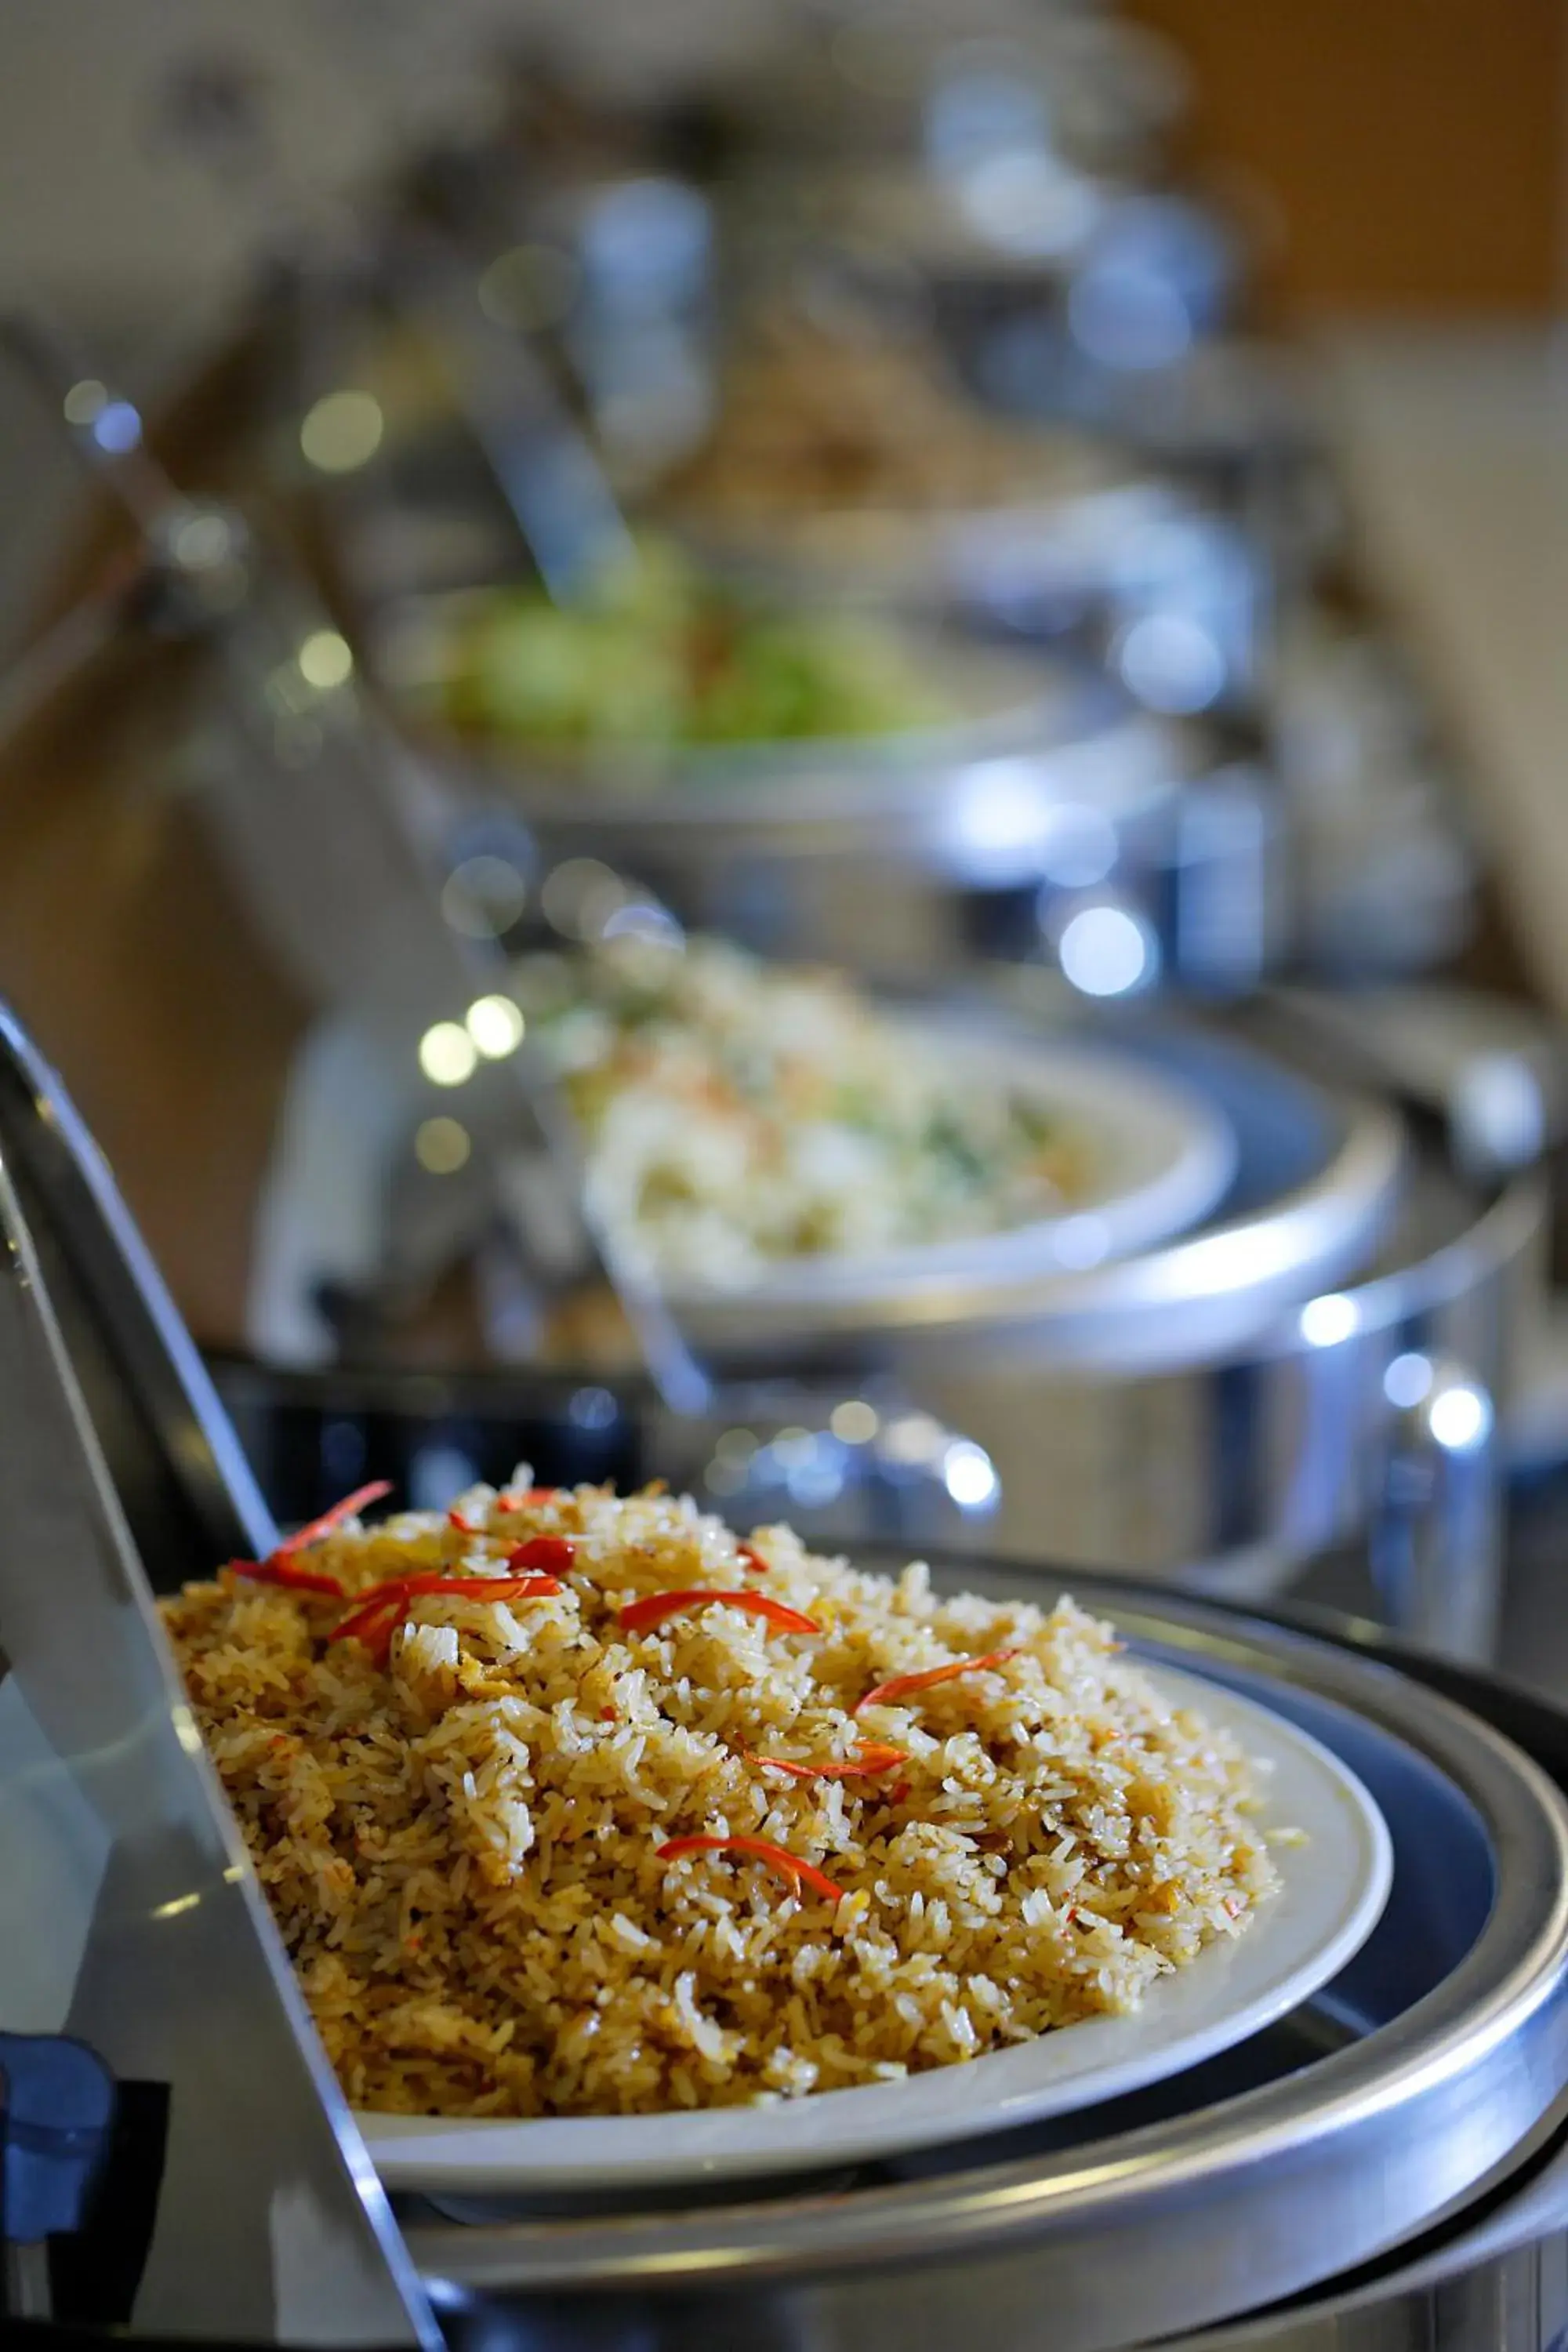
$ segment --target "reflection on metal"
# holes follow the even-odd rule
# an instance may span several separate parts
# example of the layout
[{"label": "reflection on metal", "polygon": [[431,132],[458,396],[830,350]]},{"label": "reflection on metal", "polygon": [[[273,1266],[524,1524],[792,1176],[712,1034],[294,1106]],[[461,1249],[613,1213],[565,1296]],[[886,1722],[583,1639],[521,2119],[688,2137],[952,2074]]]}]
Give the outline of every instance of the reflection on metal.
[{"label": "reflection on metal", "polygon": [[1384,1505],[1373,1522],[1372,1572],[1385,1619],[1424,1645],[1451,1657],[1485,1661],[1494,1654],[1500,1609],[1503,1559],[1501,1489],[1496,1454],[1496,1414],[1488,1384],[1472,1370],[1453,1360],[1405,1355],[1390,1367],[1383,1385],[1397,1412],[1384,1472]]},{"label": "reflection on metal", "polygon": [[[172,1545],[211,1561],[240,1553],[261,1557],[276,1539],[275,1527],[204,1366],[94,1143],[58,1080],[10,1014],[0,1007],[0,1150],[12,1184],[35,1209],[31,1247],[46,1252],[54,1312],[68,1320],[75,1377],[86,1393],[138,1540],[151,1549]],[[134,1449],[147,1444],[170,1474],[150,1482]]]},{"label": "reflection on metal", "polygon": [[[108,1844],[82,1946],[60,1973],[65,2028],[101,2056],[117,2078],[169,2086],[169,2137],[162,2191],[130,2319],[143,2329],[216,2341],[289,2336],[379,2346],[437,2340],[375,2180],[307,2019],[237,1832],[204,1759],[156,1621],[146,1576],[58,1320],[17,1187],[39,1173],[26,1129],[51,1133],[78,1177],[48,1254],[77,1273],[76,1312],[102,1278],[112,1290],[104,1320],[150,1362],[169,1337],[167,1299],[140,1283],[143,1266],[122,1217],[88,1234],[105,1180],[100,1167],[79,1164],[21,1040],[7,1027],[0,1069],[0,1226],[8,1256],[0,1281],[0,1639],[10,1660],[0,1738],[0,1816],[11,1867],[0,1890],[4,1948],[13,1952],[59,1932],[56,1908],[27,1898],[57,1868],[62,1822],[83,1805]],[[182,1396],[209,1441],[220,1417],[191,1387],[188,1343],[162,1365],[163,1400]],[[157,1441],[139,1447],[143,1476],[171,1475]],[[249,1517],[254,1499],[243,1491],[230,1502],[230,1520]],[[16,1741],[28,1739],[31,1769],[16,1769]],[[160,1567],[200,1573],[202,1554]]]}]

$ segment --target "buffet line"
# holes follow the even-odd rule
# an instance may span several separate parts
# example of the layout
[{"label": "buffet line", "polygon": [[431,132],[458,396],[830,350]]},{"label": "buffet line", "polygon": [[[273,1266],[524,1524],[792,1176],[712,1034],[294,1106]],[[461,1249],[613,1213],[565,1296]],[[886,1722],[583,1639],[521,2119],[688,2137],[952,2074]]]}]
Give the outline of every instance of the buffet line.
[{"label": "buffet line", "polygon": [[[1365,590],[1303,361],[1261,331],[1243,231],[1174,162],[1183,77],[1159,43],[1066,5],[1014,27],[822,14],[757,60],[631,100],[542,56],[486,59],[487,111],[330,208],[287,181],[258,89],[205,61],[163,93],[183,152],[257,213],[269,260],[231,331],[163,414],[144,414],[47,319],[6,318],[0,337],[83,461],[88,514],[0,703],[0,1215],[14,1271],[0,1330],[0,1487],[18,1538],[0,1561],[0,1883],[17,1891],[0,1959],[0,2314],[77,2339],[813,2347],[943,2343],[978,2314],[997,2347],[1561,2346],[1568,2321],[1560,2134],[1568,2073],[1568,1743],[1559,1714],[1494,1679],[1508,1479],[1545,1424],[1524,1378],[1547,1297],[1557,1055],[1519,987],[1436,718]],[[517,2029],[450,1888],[519,1888],[538,1867],[558,1908],[507,1914],[584,1973]],[[460,1701],[498,1698],[569,1769],[519,1815]],[[1107,1827],[1128,1738],[1173,1776],[1142,1804],[1180,1861],[1152,1889]],[[1079,1777],[1065,1844],[1023,1824],[1042,1723]],[[1133,1949],[1185,2004],[1137,2060]],[[637,2008],[674,1906],[712,2012],[681,1976]],[[1358,1615],[1290,1616],[1328,1564],[1352,1575]],[[562,1863],[595,1806],[613,1900]],[[413,1783],[448,1790],[450,1852],[406,1808]],[[981,1955],[938,1996],[939,1915]],[[679,1832],[623,1847],[626,1790]],[[412,1853],[392,1949],[379,1872]],[[336,1802],[357,1858],[310,1843]]]}]

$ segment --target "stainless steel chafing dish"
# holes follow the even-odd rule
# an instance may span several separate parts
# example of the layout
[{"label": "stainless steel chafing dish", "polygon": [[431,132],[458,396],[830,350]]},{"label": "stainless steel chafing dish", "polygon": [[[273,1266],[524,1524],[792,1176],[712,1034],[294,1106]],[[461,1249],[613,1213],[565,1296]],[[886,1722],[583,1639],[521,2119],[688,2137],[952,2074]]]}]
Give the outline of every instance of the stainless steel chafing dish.
[{"label": "stainless steel chafing dish", "polygon": [[[1144,2093],[1065,2119],[806,2183],[609,2202],[384,2200],[315,2044],[242,1845],[207,1770],[150,1620],[151,1592],[209,1568],[216,1546],[268,1544],[273,1534],[177,1322],[83,1136],[18,1032],[0,1031],[0,1216],[13,1268],[0,1335],[6,1394],[0,1496],[14,1537],[1,1565],[0,1837],[52,1886],[46,1909],[16,1870],[0,1882],[0,2030],[30,2032],[29,2055],[64,2030],[121,2106],[119,2138],[17,2131],[16,2094],[0,2094],[8,2177],[46,2152],[60,2169],[54,2242],[6,2240],[5,2308],[47,2345],[52,2322],[78,2344],[112,2326],[157,2340],[675,2347],[946,2345],[965,2326],[1005,2352],[1049,2339],[1056,2352],[1131,2352],[1157,2342],[1214,2352],[1321,2352],[1336,2345],[1551,2352],[1568,2324],[1568,2197],[1563,2146],[1568,2072],[1568,1729],[1557,1712],[1476,1674],[1380,1645],[1368,1628],[1307,1631],[1135,1585],[1075,1575],[1072,1588],[1140,1645],[1260,1697],[1336,1749],[1373,1790],[1393,1833],[1394,1888],[1373,1940],[1321,1996],[1234,2051]],[[969,1559],[937,1570],[993,1590],[1051,1591],[1057,1571]]]},{"label": "stainless steel chafing dish", "polygon": [[1134,704],[1087,667],[1007,655],[933,632],[922,657],[967,715],[948,725],[865,742],[734,745],[684,752],[606,749],[571,760],[520,746],[468,744],[431,718],[440,641],[471,601],[463,594],[407,604],[387,614],[374,658],[421,744],[458,790],[511,803],[547,857],[595,857],[645,882],[688,922],[723,929],[768,952],[825,959],[889,977],[923,979],[984,952],[989,929],[1065,958],[1069,973],[1084,968],[1068,927],[1088,909],[1107,909],[1126,931],[1123,984],[1141,990],[1174,978],[1225,993],[1247,986],[1273,953],[1273,825],[1266,793],[1242,769],[1203,774],[1201,742]]},{"label": "stainless steel chafing dish", "polygon": [[[66,1067],[92,1087],[93,1112],[205,1342],[253,1359],[246,1392],[311,1438],[314,1477],[363,1444],[373,1403],[290,1406],[302,1317],[321,1374],[363,1371],[418,1447],[461,1424],[490,1469],[516,1426],[517,1380],[495,1345],[510,1285],[426,1288],[426,1312],[395,1336],[375,1310],[427,1246],[426,1228],[392,1231],[382,1211],[420,1120],[451,1113],[450,1094],[408,1087],[424,1027],[464,1012],[464,942],[440,940],[439,876],[494,842],[453,826],[450,801],[418,780],[388,835],[341,638],[327,633],[334,678],[312,683],[318,623],[272,635],[240,602],[201,614],[227,699],[227,727],[189,735],[180,793],[148,793],[141,726],[154,679],[201,680],[200,649],[128,635],[86,667],[102,701],[90,750],[73,732],[73,692],[45,694],[51,714],[15,746],[9,783],[26,851],[9,873],[12,982]],[[1243,1175],[1209,1231],[1132,1262],[991,1297],[948,1294],[702,1333],[717,1360],[767,1354],[837,1383],[891,1381],[908,1404],[932,1404],[992,1458],[985,1502],[1001,1478],[1006,1542],[1097,1565],[1209,1570],[1247,1590],[1279,1583],[1320,1541],[1369,1524],[1434,1564],[1401,1571],[1443,1641],[1484,1645],[1495,1578],[1493,1427],[1536,1213],[1532,1192],[1455,1189],[1434,1163],[1435,1213],[1402,1172],[1396,1120],[1246,1050],[1245,1029],[1147,1039],[1214,1094],[1243,1137]],[[789,1445],[757,1444],[743,1471],[760,1503],[816,1504],[820,1525],[905,1510],[910,1484],[941,1493],[946,1438],[891,1412],[892,1453],[841,1445],[801,1459],[802,1413],[784,1410],[772,1420]],[[721,1492],[740,1456],[726,1433],[759,1426],[741,1412],[669,1423],[645,1400],[631,1446]],[[90,922],[66,971],[50,908],[63,857]],[[570,1418],[570,1399],[606,1388],[602,1371],[584,1362],[550,1422],[570,1449],[593,1424]],[[300,1314],[258,1318],[258,1266],[283,1265]],[[127,1043],[122,1065],[97,1045],[107,1000]],[[493,952],[470,990],[505,982]],[[159,959],[134,951],[153,926]]]}]

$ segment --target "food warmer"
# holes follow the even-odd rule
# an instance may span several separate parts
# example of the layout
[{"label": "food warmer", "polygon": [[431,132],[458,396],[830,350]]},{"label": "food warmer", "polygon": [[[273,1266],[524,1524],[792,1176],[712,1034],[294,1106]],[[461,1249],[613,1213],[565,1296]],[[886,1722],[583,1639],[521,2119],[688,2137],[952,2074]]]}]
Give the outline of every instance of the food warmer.
[{"label": "food warmer", "polygon": [[[956,533],[945,585],[906,576],[896,606],[952,609],[1003,642],[1059,641],[1022,692],[958,696],[970,717],[877,756],[860,746],[711,754],[662,791],[612,773],[601,801],[523,758],[506,761],[516,802],[550,856],[597,855],[643,876],[687,919],[719,923],[772,951],[799,951],[903,973],[950,968],[981,951],[1055,956],[1079,914],[1065,963],[1099,984],[1076,943],[1110,923],[1131,985],[1235,995],[1277,962],[1289,937],[1276,793],[1227,712],[1249,693],[1266,591],[1244,533],[1208,504],[1109,455],[1095,462],[1093,486]],[[304,202],[264,175],[270,244],[288,266],[269,275],[245,334],[203,373],[160,436],[183,482],[218,486],[285,520],[318,570],[368,669],[399,703],[430,636],[434,598],[516,574],[558,480],[584,478],[594,461],[551,391],[539,352],[478,284],[509,233],[581,284],[589,310],[578,340],[599,348],[644,331],[662,244],[690,245],[692,191],[636,173],[556,198],[533,195],[508,232],[505,206],[433,226],[383,192],[317,223]],[[251,160],[268,151],[253,92],[225,87],[195,125],[210,149],[216,114]],[[454,787],[470,782],[473,761],[449,741],[437,747]],[[357,404],[359,443],[326,430],[342,397]],[[626,320],[610,315],[629,271],[637,299]],[[641,392],[649,366],[639,348],[627,363]],[[555,467],[549,497],[531,499],[543,464]],[[803,593],[779,566],[778,594]]]},{"label": "food warmer", "polygon": [[[1131,2352],[1157,2344],[1206,2352],[1558,2351],[1568,2330],[1568,1731],[1560,1714],[1480,1674],[1386,1643],[1363,1623],[1290,1624],[1149,1586],[1074,1575],[1072,1588],[1137,1644],[1262,1698],[1341,1754],[1374,1794],[1393,1833],[1394,1891],[1373,1939],[1321,1996],[1222,2058],[1070,2118],[828,2177],[610,2201],[386,2199],[330,2077],[151,1619],[152,1594],[276,1534],[182,1327],[81,1129],[18,1029],[0,1034],[0,1210],[10,1276],[0,1290],[0,1496],[12,1534],[0,1570],[0,1892],[4,2335],[21,2343],[707,2347],[938,2346],[976,2330],[999,2352]],[[938,1573],[1046,1596],[1060,1578],[1044,1566],[966,1559]]]},{"label": "food warmer", "polygon": [[[1205,1575],[1233,1593],[1276,1591],[1322,1545],[1373,1532],[1385,1611],[1467,1652],[1484,1648],[1495,1603],[1498,1429],[1531,1288],[1541,1202],[1528,1168],[1542,1136],[1477,1173],[1455,1174],[1440,1127],[1346,1087],[1343,1055],[1302,1058],[1297,1024],[1264,1008],[1200,1024],[1172,1016],[1087,1034],[1175,1073],[1205,1094],[1237,1139],[1237,1178],[1205,1229],[1135,1258],[1031,1283],[934,1292],[682,1335],[647,1297],[637,1318],[663,1373],[639,1393],[586,1358],[536,1384],[511,1318],[521,1259],[539,1277],[540,1232],[474,1207],[474,1193],[415,1167],[415,1129],[454,1109],[450,1092],[413,1077],[423,1032],[507,982],[511,920],[453,929],[449,887],[479,862],[528,881],[533,848],[513,809],[462,803],[380,733],[358,695],[348,646],[222,510],[177,504],[142,462],[128,485],[150,527],[145,569],[53,639],[16,688],[5,780],[16,850],[4,878],[6,987],[77,1084],[198,1337],[219,1356],[280,1508],[307,1513],[393,1442],[430,1477],[465,1466],[504,1475],[525,1426],[543,1468],[659,1465],[759,1513],[784,1508],[828,1531],[894,1523],[938,1536],[997,1506],[1000,1545],[1088,1566]],[[514,1115],[510,1063],[478,1074],[463,1118]],[[828,1437],[834,1399],[868,1403],[874,1444]],[[999,1005],[987,986],[967,1017],[1033,1030],[1043,1008]],[[693,1342],[721,1376],[722,1397],[690,1386]],[[816,1402],[757,1391],[780,1368]]]},{"label": "food warmer", "polygon": [[[843,343],[846,366],[868,331],[885,407],[900,365],[920,375],[918,414],[934,403],[926,467],[940,468],[942,396],[925,383],[930,326],[886,325],[864,290],[835,290],[815,234],[737,224],[722,190],[629,173],[484,205],[465,194],[416,294],[388,260],[390,308],[439,361],[437,391],[410,411],[405,342],[317,352],[307,372],[311,385],[381,385],[387,430],[374,458],[310,485],[360,635],[396,701],[427,671],[432,624],[519,568],[519,496],[541,340],[576,382],[611,467],[663,434],[664,457],[640,457],[642,508],[724,571],[784,597],[874,605],[929,628],[944,613],[1002,645],[1047,646],[1027,763],[1002,778],[980,731],[910,748],[906,768],[926,771],[917,813],[899,798],[877,758],[709,754],[651,790],[646,759],[606,760],[597,810],[546,759],[515,749],[494,760],[548,843],[637,867],[687,914],[780,945],[792,937],[844,961],[951,961],[975,950],[1053,957],[1074,914],[1103,898],[1146,927],[1152,947],[1139,982],[1233,994],[1292,959],[1331,973],[1425,970],[1464,943],[1475,880],[1424,710],[1363,613],[1347,627],[1319,611],[1314,583],[1342,538],[1321,436],[1300,402],[1238,384],[1214,448],[1152,467],[1120,437],[1043,419],[1030,427],[954,403],[953,431],[998,436],[1017,472],[1012,501],[903,514],[880,503],[773,516],[710,510],[680,487],[695,426],[662,425],[658,362],[644,343],[679,342],[689,407],[704,412],[727,334],[745,351],[750,315]],[[521,338],[502,300],[510,269],[531,284],[543,273],[574,291],[566,312]],[[858,824],[879,800],[884,815],[878,921],[868,935]],[[866,417],[866,391],[846,397],[845,447],[855,453]],[[451,740],[431,746],[459,776],[472,759]],[[1396,904],[1398,918],[1366,925],[1368,899]]]},{"label": "food warmer", "polygon": [[[689,922],[716,924],[769,951],[820,955],[888,976],[954,969],[981,952],[1058,957],[1075,916],[1105,907],[1141,945],[1138,986],[1242,994],[1281,957],[1289,930],[1275,796],[1253,753],[1256,739],[1226,711],[1247,696],[1263,592],[1246,548],[1231,525],[1166,485],[1135,479],[955,523],[951,536],[870,583],[837,569],[829,601],[855,612],[867,603],[952,702],[952,719],[877,741],[711,746],[675,758],[631,744],[578,763],[518,745],[480,748],[443,723],[437,689],[443,640],[520,568],[519,520],[537,528],[515,485],[528,467],[528,433],[502,426],[528,411],[515,339],[471,321],[458,333],[443,306],[444,355],[495,477],[443,476],[428,450],[389,451],[350,484],[310,486],[335,548],[345,613],[376,687],[458,793],[511,801],[547,856],[596,857],[638,876]],[[816,611],[822,581],[780,555],[760,564],[731,551],[730,569],[784,608]]]},{"label": "food warmer", "polygon": [[[868,930],[855,822],[878,797],[858,760],[823,763],[807,795],[784,762],[757,761],[710,837],[673,793],[584,818],[615,864],[644,865],[672,904],[672,864],[696,917],[784,946],[909,968],[985,952],[1057,956],[1073,917],[1109,906],[1133,982],[1236,994],[1284,961],[1326,972],[1429,969],[1465,940],[1475,872],[1409,700],[1364,625],[1348,646],[1321,645],[1314,576],[1342,537],[1323,436],[1288,351],[1212,334],[1203,298],[1179,368],[1124,368],[1116,398],[1065,434],[1048,369],[1027,370],[1046,470],[1063,468],[1058,494],[1016,512],[966,517],[895,569],[898,601],[929,612],[936,596],[1006,635],[1067,636],[1111,685],[1073,666],[1048,671],[1028,760],[1005,786],[979,743],[929,745],[920,823],[883,777],[886,910]],[[1089,12],[1025,26],[1005,7],[955,26],[941,6],[899,24],[776,27],[784,50],[762,76],[766,125],[691,58],[632,92],[593,74],[563,32],[558,55],[476,71],[490,102],[347,207],[328,212],[291,182],[256,87],[207,58],[176,78],[164,111],[190,162],[217,164],[223,203],[241,185],[273,261],[243,336],[184,404],[168,447],[183,479],[217,481],[289,509],[370,651],[389,603],[517,573],[517,486],[538,433],[541,376],[563,371],[613,456],[619,434],[659,436],[671,400],[690,434],[716,347],[756,293],[826,268],[823,229],[742,200],[745,161],[820,152],[852,104],[859,154],[908,165],[947,121],[949,179],[1051,157],[1068,179],[1115,190],[1139,252],[1106,245],[1109,275],[1170,320],[1188,299],[1163,280],[1187,247],[1163,234],[1158,147],[1184,90],[1161,44]],[[368,40],[359,32],[364,75],[418,78],[417,40]],[[547,774],[513,761],[518,786],[553,847],[563,807]],[[931,331],[931,306],[899,278],[892,331]],[[345,389],[360,421],[347,439],[309,454]],[[840,261],[862,304],[878,300],[865,237]],[[692,145],[706,109],[731,135]],[[484,126],[510,89],[524,114]],[[1369,893],[1398,919],[1366,924]]]}]

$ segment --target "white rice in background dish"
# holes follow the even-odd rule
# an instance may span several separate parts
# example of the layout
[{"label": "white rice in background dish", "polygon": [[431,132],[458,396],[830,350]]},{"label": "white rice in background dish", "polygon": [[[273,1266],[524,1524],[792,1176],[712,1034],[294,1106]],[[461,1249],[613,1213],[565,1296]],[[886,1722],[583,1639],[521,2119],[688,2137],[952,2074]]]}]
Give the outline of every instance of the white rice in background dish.
[{"label": "white rice in background dish", "polygon": [[535,1042],[553,1059],[587,1142],[590,1194],[599,1213],[663,1277],[740,1288],[775,1262],[816,1255],[856,1256],[1005,1232],[1057,1213],[1083,1198],[1093,1172],[1091,1139],[1053,1106],[937,1034],[922,1040],[909,1023],[893,1021],[836,972],[767,965],[721,941],[625,939],[521,970],[520,993]]},{"label": "white rice in background dish", "polygon": [[[1257,1820],[1256,1771],[1230,1736],[1166,1701],[1104,1626],[1065,1599],[1053,1609],[937,1592],[918,1561],[893,1581],[810,1553],[783,1527],[739,1541],[719,1520],[663,1492],[540,1491],[471,1491],[450,1516],[405,1512],[374,1528],[342,1521],[260,1567],[233,1566],[163,1605],[189,1692],[327,2048],[351,2103],[368,2111],[499,2117],[640,2112],[741,2104],[866,2084],[962,2061],[1096,2014],[1133,2010],[1157,1979],[1245,1927],[1279,1883]],[[494,1601],[464,1587],[500,1577],[531,1587]],[[867,1703],[879,1687],[908,1675],[926,1681]],[[356,1609],[365,1634],[338,1631]]]}]

